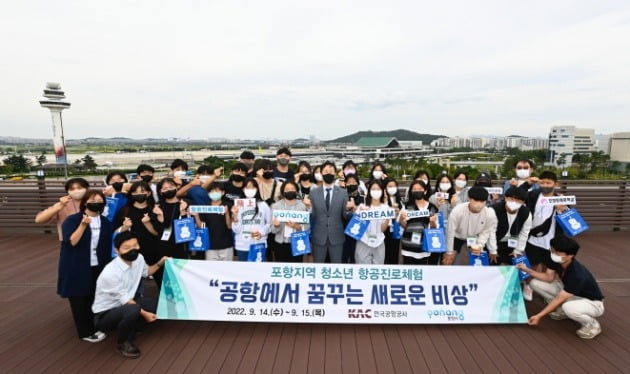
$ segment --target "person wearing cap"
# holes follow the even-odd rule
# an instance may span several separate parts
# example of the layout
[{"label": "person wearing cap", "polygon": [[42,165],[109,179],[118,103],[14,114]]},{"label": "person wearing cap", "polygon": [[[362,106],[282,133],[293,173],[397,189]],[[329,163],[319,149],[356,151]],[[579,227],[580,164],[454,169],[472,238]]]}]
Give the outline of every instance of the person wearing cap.
[{"label": "person wearing cap", "polygon": [[[486,172],[481,172],[478,176],[475,181],[474,186],[480,186],[486,188],[493,187],[490,173]],[[490,194],[486,203],[488,207],[501,199],[501,195],[497,194]]]},{"label": "person wearing cap", "polygon": [[276,157],[277,163],[276,167],[273,171],[273,178],[279,181],[283,182],[286,180],[294,180],[294,172],[289,168],[289,164],[291,160],[292,154],[290,150],[286,147],[281,147],[276,153]]},{"label": "person wearing cap", "polygon": [[240,199],[245,197],[243,190],[244,182],[246,178],[248,167],[244,164],[239,162],[232,165],[231,173],[228,179],[224,184],[225,198],[227,202],[230,207],[234,204],[234,199]]},{"label": "person wearing cap", "polygon": [[508,188],[512,186],[519,187],[528,181],[529,186],[528,187],[528,191],[534,190],[539,188],[538,183],[538,178],[532,176],[535,168],[535,165],[533,161],[528,159],[520,159],[515,162],[514,167],[514,171],[516,177],[509,180],[506,180],[503,187],[504,191],[507,191]]},{"label": "person wearing cap", "polygon": [[582,326],[575,332],[581,339],[592,339],[602,332],[601,326],[596,318],[602,316],[604,312],[603,295],[592,273],[575,258],[580,248],[579,244],[573,239],[561,235],[551,240],[551,256],[552,262],[547,270],[543,272],[536,271],[521,264],[516,265],[518,269],[527,273],[533,278],[530,283],[531,288],[545,299],[546,305],[543,310],[529,318],[528,324],[535,327],[545,315],[549,315],[551,319],[559,320],[568,318],[577,322]]},{"label": "person wearing cap", "polygon": [[466,245],[469,251],[474,254],[480,254],[487,245],[490,252],[496,252],[496,249],[492,247],[493,243],[489,241],[491,236],[495,234],[497,227],[497,218],[494,210],[486,205],[488,198],[488,191],[483,187],[477,186],[473,186],[468,193],[469,202],[458,205],[451,211],[447,228],[447,251],[444,253],[442,262],[446,265],[457,264],[460,260],[462,251],[461,250],[462,246]]},{"label": "person wearing cap", "polygon": [[512,257],[524,254],[525,249],[532,223],[531,213],[525,204],[527,197],[527,192],[522,189],[514,187],[510,187],[505,193],[505,200],[494,204],[492,207],[497,217],[497,228],[495,235],[491,235],[490,240],[494,243],[489,247],[496,248],[496,252],[491,251],[490,256],[491,264],[500,265],[512,265]]},{"label": "person wearing cap", "polygon": [[248,150],[246,150],[241,153],[240,158],[240,162],[248,167],[246,178],[253,178],[255,177],[255,173],[254,168],[255,157],[254,153]]}]

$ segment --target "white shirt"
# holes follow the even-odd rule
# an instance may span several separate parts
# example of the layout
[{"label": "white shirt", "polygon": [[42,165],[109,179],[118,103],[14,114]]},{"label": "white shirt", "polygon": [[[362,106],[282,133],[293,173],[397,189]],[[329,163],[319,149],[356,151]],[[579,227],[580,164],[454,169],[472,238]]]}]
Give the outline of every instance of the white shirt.
[{"label": "white shirt", "polygon": [[[543,205],[540,199],[544,196],[540,194],[537,200],[536,204],[535,211],[532,218],[532,229],[541,225],[553,214],[555,210],[555,206],[551,205]],[[530,236],[528,242],[536,246],[546,249],[550,249],[550,243],[551,239],[555,236],[555,220],[552,216],[550,228],[547,234],[539,237],[537,236]]]},{"label": "white shirt", "polygon": [[90,261],[92,266],[98,266],[97,248],[100,236],[101,221],[101,217],[100,215],[93,217],[92,216],[89,224],[91,231],[91,245],[90,249],[91,257]]},{"label": "white shirt", "polygon": [[93,313],[98,313],[116,308],[125,304],[134,297],[142,277],[147,277],[149,268],[145,261],[141,253],[137,259],[128,265],[118,256],[107,264],[97,279],[95,297],[92,307]]}]

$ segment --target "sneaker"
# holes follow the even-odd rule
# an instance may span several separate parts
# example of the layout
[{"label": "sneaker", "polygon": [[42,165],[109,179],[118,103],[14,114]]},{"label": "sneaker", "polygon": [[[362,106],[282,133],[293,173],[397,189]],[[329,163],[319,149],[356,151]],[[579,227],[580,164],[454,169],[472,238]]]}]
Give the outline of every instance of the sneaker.
[{"label": "sneaker", "polygon": [[140,351],[133,343],[126,341],[118,345],[116,351],[122,355],[123,357],[130,358],[136,358],[140,356]]},{"label": "sneaker", "polygon": [[554,320],[563,320],[568,318],[567,316],[561,308],[559,306],[559,308],[549,314],[549,317]]},{"label": "sneaker", "polygon": [[601,327],[599,323],[595,320],[590,324],[586,325],[577,330],[576,333],[580,338],[585,339],[592,339],[594,338],[601,333]]},{"label": "sneaker", "polygon": [[529,284],[525,284],[523,287],[523,296],[524,300],[528,301],[532,301],[533,299],[533,291]]},{"label": "sneaker", "polygon": [[102,341],[107,337],[106,334],[103,333],[99,331],[98,331],[93,334],[89,336],[83,337],[82,340],[92,343],[97,343]]}]

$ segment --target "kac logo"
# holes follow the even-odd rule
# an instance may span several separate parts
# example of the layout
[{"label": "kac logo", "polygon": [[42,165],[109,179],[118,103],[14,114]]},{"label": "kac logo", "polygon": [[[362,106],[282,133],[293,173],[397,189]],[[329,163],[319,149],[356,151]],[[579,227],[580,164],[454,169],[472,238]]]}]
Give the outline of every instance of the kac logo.
[{"label": "kac logo", "polygon": [[372,310],[370,309],[348,309],[348,318],[363,319],[371,319],[372,317]]}]

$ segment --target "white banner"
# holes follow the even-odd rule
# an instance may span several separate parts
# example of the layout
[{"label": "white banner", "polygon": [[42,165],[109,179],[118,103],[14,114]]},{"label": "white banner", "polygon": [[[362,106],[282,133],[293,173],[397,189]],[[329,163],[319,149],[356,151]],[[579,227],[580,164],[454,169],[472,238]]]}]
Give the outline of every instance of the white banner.
[{"label": "white banner", "polygon": [[307,211],[280,210],[273,210],[272,212],[273,218],[277,219],[281,222],[293,222],[298,223],[305,224],[310,222],[310,213]]},{"label": "white banner", "polygon": [[429,217],[431,216],[431,212],[427,209],[422,209],[420,210],[410,210],[406,211],[407,213],[407,218],[409,219],[425,217]]},{"label": "white banner", "polygon": [[166,262],[157,315],[161,319],[297,323],[359,323],[398,324],[523,323],[527,321],[517,270],[514,266],[470,267],[464,266],[431,266],[308,264],[229,262],[170,259]]},{"label": "white banner", "polygon": [[547,197],[541,196],[541,205],[549,206],[566,205],[576,205],[576,197],[574,196],[557,196]]},{"label": "white banner", "polygon": [[372,220],[391,219],[395,219],[396,215],[395,210],[390,208],[385,209],[376,209],[358,210],[356,213],[361,220]]},{"label": "white banner", "polygon": [[489,194],[503,195],[504,193],[503,188],[499,187],[485,187]]},{"label": "white banner", "polygon": [[224,206],[220,205],[216,206],[208,205],[191,205],[189,208],[190,213],[214,214],[224,214],[225,210]]}]

